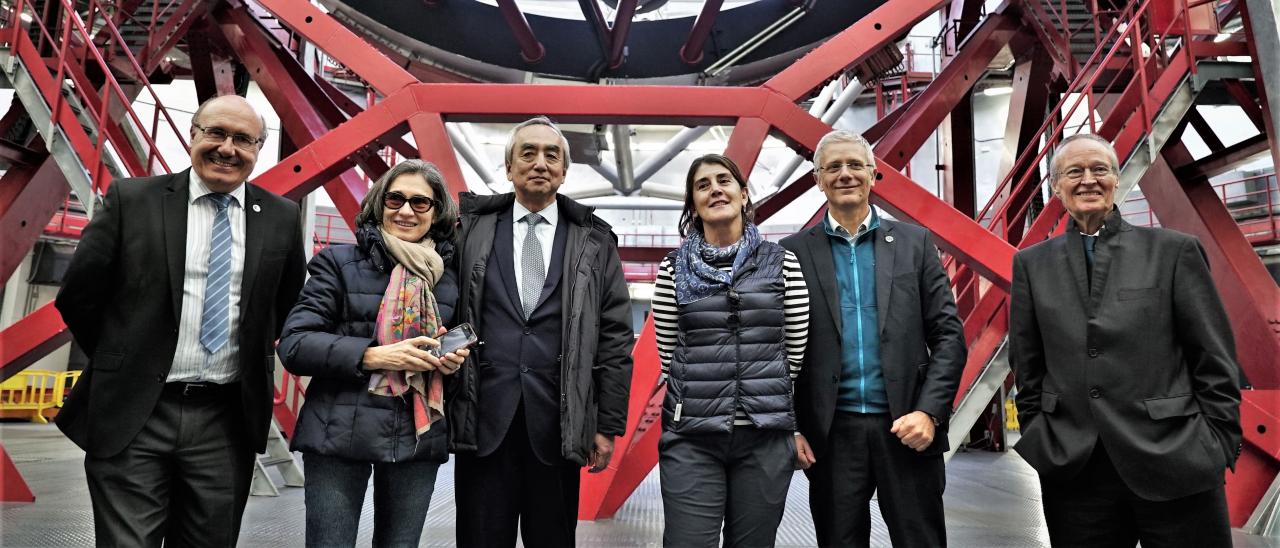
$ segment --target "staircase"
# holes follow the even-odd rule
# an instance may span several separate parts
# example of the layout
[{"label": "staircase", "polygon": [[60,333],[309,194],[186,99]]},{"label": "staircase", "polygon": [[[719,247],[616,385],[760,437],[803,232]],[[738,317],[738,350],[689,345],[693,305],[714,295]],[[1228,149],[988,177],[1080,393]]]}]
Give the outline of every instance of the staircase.
[{"label": "staircase", "polygon": [[[1081,0],[1039,1],[1040,10],[1031,9],[1032,22],[1070,39],[1052,42],[1060,47],[1069,43],[1070,56],[1078,65],[1067,94],[1050,112],[1067,112],[1056,125],[1047,120],[1037,133],[1048,140],[1042,150],[1038,144],[1023,152],[1014,166],[1038,166],[1061,139],[1074,132],[1091,131],[1113,141],[1122,164],[1116,199],[1119,204],[1145,175],[1194,104],[1196,96],[1209,80],[1253,77],[1248,64],[1205,61],[1194,65],[1183,45],[1167,55],[1154,43],[1140,43],[1144,52],[1156,51],[1156,56],[1130,57],[1132,33],[1121,34],[1135,20],[1144,26],[1149,2],[1130,6],[1118,19],[1118,24],[1100,28],[1103,43],[1095,49],[1094,16]],[[949,430],[953,454],[1008,378],[1006,294],[988,289],[963,318],[972,352],[963,379]],[[1025,185],[1049,186],[1048,176],[1031,182],[1030,171],[1010,173],[993,194],[994,198],[978,216],[996,233],[1008,235],[1009,227],[1000,225],[1009,211],[1022,211],[1013,222],[1025,220],[1029,203],[996,203],[999,196],[1033,196],[1017,189],[1004,194],[1006,188],[1022,189]],[[1022,248],[1059,233],[1066,224],[1061,203],[1054,199],[1017,244]],[[957,295],[978,295],[978,279],[961,265],[953,278]],[[1077,110],[1093,122],[1069,131],[1068,123]],[[1108,95],[1118,100],[1112,102],[1101,99]]]}]

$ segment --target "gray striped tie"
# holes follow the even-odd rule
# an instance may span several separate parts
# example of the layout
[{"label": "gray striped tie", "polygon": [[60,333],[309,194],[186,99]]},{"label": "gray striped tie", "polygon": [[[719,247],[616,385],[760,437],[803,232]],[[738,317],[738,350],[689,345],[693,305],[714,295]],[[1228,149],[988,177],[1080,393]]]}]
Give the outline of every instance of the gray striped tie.
[{"label": "gray striped tie", "polygon": [[522,219],[528,226],[522,249],[522,282],[521,299],[525,319],[529,318],[538,302],[545,279],[545,266],[543,260],[542,246],[538,237],[536,229],[537,225],[545,220],[538,213],[529,213]]},{"label": "gray striped tie", "polygon": [[215,353],[228,342],[232,245],[232,237],[228,211],[232,196],[222,193],[211,193],[206,195],[214,204],[217,210],[212,227],[200,337],[200,341],[210,354]]}]

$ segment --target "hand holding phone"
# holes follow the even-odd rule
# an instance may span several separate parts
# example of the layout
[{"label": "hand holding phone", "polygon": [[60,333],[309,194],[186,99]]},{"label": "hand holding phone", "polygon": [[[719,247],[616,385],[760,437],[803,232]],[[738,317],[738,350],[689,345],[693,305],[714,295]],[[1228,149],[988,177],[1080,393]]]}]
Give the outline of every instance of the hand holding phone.
[{"label": "hand holding phone", "polygon": [[446,354],[470,347],[478,343],[478,338],[473,329],[469,323],[462,323],[442,335],[438,339],[440,345],[429,351],[438,358],[442,357]]}]

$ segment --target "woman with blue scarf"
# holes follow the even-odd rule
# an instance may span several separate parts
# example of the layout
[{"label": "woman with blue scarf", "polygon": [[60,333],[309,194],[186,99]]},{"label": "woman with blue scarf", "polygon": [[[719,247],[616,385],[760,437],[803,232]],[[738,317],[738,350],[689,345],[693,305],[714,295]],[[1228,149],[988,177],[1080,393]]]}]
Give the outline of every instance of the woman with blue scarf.
[{"label": "woman with blue scarf", "polygon": [[736,164],[724,155],[710,154],[695,159],[687,173],[680,231],[685,240],[659,266],[652,306],[658,349],[667,390],[663,406],[663,433],[658,447],[665,520],[664,546],[715,547],[722,537],[725,547],[773,546],[796,462],[795,423],[791,388],[802,361],[807,338],[808,294],[796,256],[775,243],[763,240],[755,224],[747,184]]}]

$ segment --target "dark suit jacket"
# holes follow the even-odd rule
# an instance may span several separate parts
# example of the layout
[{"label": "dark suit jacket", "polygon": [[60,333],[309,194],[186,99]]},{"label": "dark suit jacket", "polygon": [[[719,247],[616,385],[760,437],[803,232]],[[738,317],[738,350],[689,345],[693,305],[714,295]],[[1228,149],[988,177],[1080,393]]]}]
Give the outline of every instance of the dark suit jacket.
[{"label": "dark suit jacket", "polygon": [[[106,457],[119,453],[137,434],[154,409],[169,372],[176,349],[185,270],[189,169],[175,174],[117,181],[111,186],[81,238],[55,303],[73,336],[90,357],[90,363],[57,418],[57,424],[70,439],[93,456]],[[273,398],[274,342],[301,287],[305,270],[299,205],[248,183],[245,195],[245,247],[238,330],[244,427],[249,448],[264,449]]]},{"label": "dark suit jacket", "polygon": [[1092,289],[1088,282],[1082,238],[1072,223],[1064,235],[1032,246],[1014,255],[1010,318],[1010,361],[1018,381],[1017,403],[1022,436],[1015,449],[1046,479],[1070,480],[1088,460],[1095,445],[1100,439],[1120,476],[1134,493],[1149,500],[1169,500],[1222,485],[1224,469],[1233,464],[1240,443],[1238,371],[1229,321],[1220,302],[1199,243],[1195,238],[1168,230],[1134,227],[1123,221],[1117,210],[1108,218],[1096,244]]},{"label": "dark suit jacket", "polygon": [[[934,455],[947,451],[947,423],[967,356],[962,325],[958,318],[950,285],[927,230],[918,226],[881,219],[873,237],[876,274],[876,296],[881,360],[891,415],[894,419],[919,409],[940,420],[934,440],[923,454]],[[839,351],[842,328],[835,268],[828,236],[820,223],[782,240],[780,244],[797,254],[810,296],[809,335],[803,366],[795,384],[795,406],[800,430],[820,460],[826,451],[828,435],[835,413],[842,366]]]},{"label": "dark suit jacket", "polygon": [[538,303],[529,318],[525,320],[516,278],[521,270],[514,259],[512,210],[508,208],[497,212],[497,225],[485,275],[486,297],[482,307],[484,320],[479,327],[485,345],[476,368],[480,401],[488,402],[479,416],[478,445],[477,456],[484,457],[496,451],[506,436],[518,408],[522,405],[528,441],[536,457],[544,464],[557,465],[563,461],[560,450],[560,360],[562,340],[562,279],[569,222],[558,222],[553,237],[551,258]]}]

